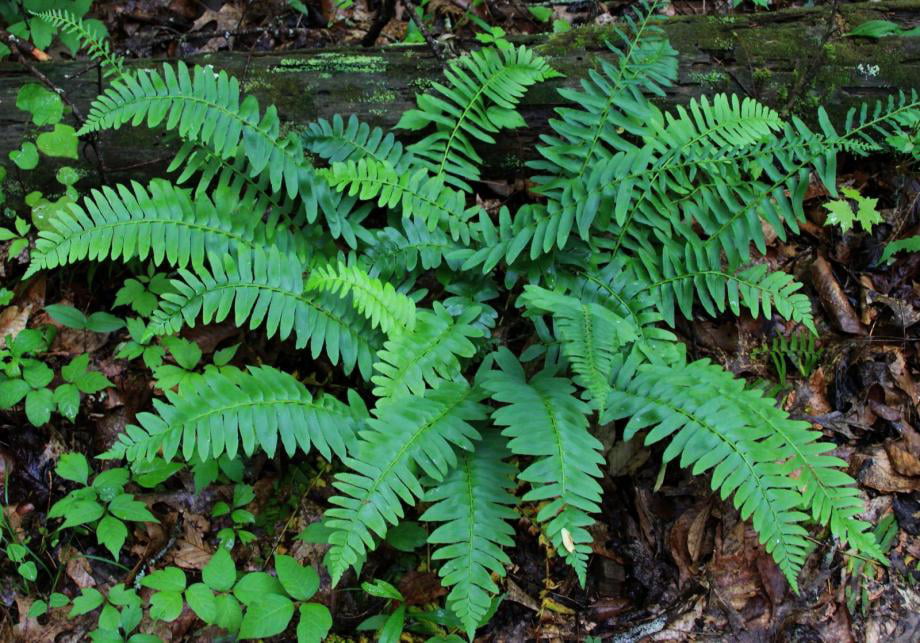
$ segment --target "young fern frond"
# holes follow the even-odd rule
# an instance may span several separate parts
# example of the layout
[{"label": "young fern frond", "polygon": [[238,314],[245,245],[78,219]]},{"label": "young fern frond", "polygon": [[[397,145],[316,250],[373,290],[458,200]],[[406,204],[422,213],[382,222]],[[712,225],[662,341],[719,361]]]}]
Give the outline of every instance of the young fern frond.
[{"label": "young fern frond", "polygon": [[[792,587],[798,592],[797,577],[810,546],[802,522],[808,517],[799,510],[804,504],[804,499],[791,475],[794,469],[790,462],[777,462],[778,451],[772,448],[775,435],[770,426],[760,422],[750,422],[748,413],[742,412],[727,388],[714,386],[713,380],[721,369],[703,360],[681,366],[643,365],[630,380],[631,369],[622,369],[616,380],[602,423],[629,417],[623,439],[629,440],[642,429],[653,427],[644,440],[648,446],[670,436],[663,458],[667,463],[680,455],[680,467],[692,467],[694,476],[713,469],[711,484],[713,490],[719,490],[723,499],[733,494],[733,502],[744,520],[751,519],[763,546],[772,556]],[[761,403],[772,407],[772,403],[762,398]]]},{"label": "young fern frond", "polygon": [[396,291],[391,284],[369,276],[359,265],[347,265],[340,260],[336,265],[330,264],[315,267],[311,272],[304,288],[306,292],[324,291],[332,293],[342,298],[351,296],[350,300],[357,311],[371,321],[372,328],[380,327],[381,331],[391,336],[411,331],[415,326],[416,309],[414,301],[404,294]]},{"label": "young fern frond", "polygon": [[164,64],[162,75],[154,70],[140,70],[125,74],[95,99],[79,135],[110,128],[116,129],[127,123],[137,126],[145,122],[150,129],[162,125],[168,130],[175,130],[183,140],[207,145],[222,158],[232,158],[241,148],[249,164],[251,177],[266,171],[273,191],[279,193],[283,187],[289,198],[300,197],[307,206],[311,221],[316,213],[316,196],[313,192],[318,181],[311,167],[305,162],[300,141],[292,134],[282,138],[276,109],[272,105],[260,116],[258,101],[251,95],[241,100],[239,81],[222,71],[216,73],[209,67],[196,66],[191,70],[180,60],[174,69],[170,64]]},{"label": "young fern frond", "polygon": [[395,397],[401,394],[422,395],[426,386],[436,388],[444,381],[454,380],[460,375],[461,367],[458,357],[469,358],[475,354],[476,348],[469,338],[483,337],[483,331],[471,325],[481,311],[473,305],[454,318],[440,302],[434,302],[434,310],[419,309],[415,331],[396,335],[389,339],[378,353],[374,368],[377,373],[370,380],[376,385],[372,393],[378,397]]},{"label": "young fern frond", "polygon": [[150,461],[159,454],[168,461],[178,454],[187,461],[197,455],[203,460],[215,459],[225,454],[232,459],[239,453],[250,456],[258,449],[273,457],[279,442],[290,457],[298,448],[306,454],[314,447],[328,460],[334,455],[344,458],[368,414],[358,394],[349,389],[347,405],[328,395],[314,396],[291,375],[264,365],[243,371],[231,369],[209,371],[183,385],[179,393],[166,391],[167,402],[154,400],[155,413],[140,413],[137,417],[138,425],[129,425],[103,457],[110,459],[124,458],[133,462]]},{"label": "young fern frond", "polygon": [[350,373],[356,365],[364,378],[370,377],[374,355],[379,339],[364,319],[353,310],[347,300],[328,293],[311,294],[304,289],[302,264],[293,257],[274,250],[243,250],[234,258],[211,255],[209,259],[210,270],[179,270],[180,278],[171,281],[175,291],[162,296],[160,307],[152,316],[148,332],[159,335],[174,334],[186,325],[193,327],[200,315],[202,323],[219,322],[232,315],[236,325],[254,329],[264,324],[267,337],[278,336],[282,341],[294,333],[297,349],[310,345],[313,360],[324,350],[332,364],[338,364],[340,359],[345,373]]},{"label": "young fern frond", "polygon": [[434,177],[464,191],[471,191],[468,181],[477,181],[482,160],[474,147],[474,141],[495,144],[494,135],[502,129],[523,126],[525,122],[515,108],[529,86],[557,75],[543,58],[524,46],[514,47],[509,45],[496,48],[487,47],[459,57],[444,70],[448,86],[434,82],[435,93],[418,95],[416,108],[404,113],[396,127],[416,131],[434,125],[435,131],[409,147],[415,165],[427,168]]},{"label": "young fern frond", "polygon": [[558,377],[551,371],[544,370],[528,380],[517,358],[504,347],[495,356],[501,370],[494,370],[485,377],[483,385],[495,401],[505,404],[494,411],[492,417],[494,423],[505,428],[501,434],[510,439],[509,447],[514,454],[534,457],[535,461],[517,476],[530,484],[532,489],[523,496],[524,501],[548,501],[537,514],[537,520],[544,524],[545,533],[555,549],[574,569],[583,586],[585,582],[592,538],[587,528],[595,522],[589,514],[599,512],[602,491],[597,479],[601,477],[602,445],[588,430],[587,416],[592,408],[574,396],[574,388],[568,379]]},{"label": "young fern frond", "polygon": [[506,462],[510,454],[505,439],[494,430],[484,431],[473,452],[460,452],[458,463],[442,481],[427,491],[423,500],[432,504],[421,516],[422,520],[442,523],[428,537],[428,543],[442,546],[432,552],[432,559],[445,561],[438,570],[444,586],[452,588],[446,599],[448,606],[460,620],[470,640],[483,620],[499,590],[490,575],[502,577],[511,561],[502,548],[514,546],[514,528],[509,522],[517,518],[517,512],[512,508],[517,502],[512,492],[515,467]]},{"label": "young fern frond", "polygon": [[335,507],[326,511],[324,524],[333,530],[328,540],[331,546],[326,559],[334,586],[349,567],[356,566],[375,545],[375,537],[383,538],[391,525],[396,525],[404,514],[403,504],[413,505],[425,495],[420,480],[422,473],[440,482],[457,463],[456,448],[472,451],[480,435],[470,423],[487,418],[487,409],[479,401],[484,394],[464,382],[447,382],[422,396],[404,397],[394,401],[387,400],[374,409],[374,417],[367,420],[367,426],[343,462],[352,470],[338,474],[333,485],[342,494],[329,499]]},{"label": "young fern frond", "polygon": [[91,58],[99,63],[105,78],[120,77],[124,76],[124,59],[113,52],[110,44],[106,38],[104,26],[99,23],[95,25],[81,18],[66,10],[57,9],[33,13],[41,19],[65,33],[71,34],[78,37],[82,47],[85,47]]},{"label": "young fern frond", "polygon": [[412,165],[412,155],[404,151],[403,146],[392,133],[388,133],[379,127],[372,127],[358,120],[356,116],[351,115],[346,124],[340,115],[336,114],[331,121],[320,119],[307,125],[303,135],[303,142],[306,149],[331,164],[364,158],[369,158],[389,164],[401,173]]},{"label": "young fern frond", "polygon": [[233,254],[239,246],[254,249],[273,246],[284,252],[292,252],[306,259],[311,251],[302,240],[279,227],[269,230],[256,219],[237,214],[239,205],[231,191],[217,190],[213,201],[203,194],[193,199],[188,191],[177,188],[167,181],[155,179],[146,187],[132,181],[131,187],[121,184],[92,191],[81,204],[71,204],[69,211],[63,209],[51,221],[51,229],[40,231],[26,275],[87,259],[94,261],[151,259],[156,266],[164,262],[177,267],[202,267],[209,252],[225,255]]},{"label": "young fern frond", "polygon": [[461,240],[465,245],[470,242],[469,220],[479,212],[480,208],[466,206],[466,199],[463,193],[446,186],[441,178],[429,175],[425,169],[409,172],[398,173],[389,162],[366,158],[332,165],[323,175],[332,187],[363,200],[376,200],[378,207],[399,208],[403,218],[417,217],[425,221],[429,230],[434,230],[439,227],[448,231],[454,241]]}]

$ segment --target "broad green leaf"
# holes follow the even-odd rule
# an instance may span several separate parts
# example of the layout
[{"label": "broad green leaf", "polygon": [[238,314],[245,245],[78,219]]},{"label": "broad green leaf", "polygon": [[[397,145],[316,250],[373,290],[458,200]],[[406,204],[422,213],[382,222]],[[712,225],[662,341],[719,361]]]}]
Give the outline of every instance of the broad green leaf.
[{"label": "broad green leaf", "polygon": [[74,159],[78,159],[77,148],[78,144],[78,140],[75,129],[69,125],[57,123],[52,131],[39,134],[36,140],[36,144],[39,150],[48,156]]},{"label": "broad green leaf", "polygon": [[208,586],[203,583],[196,583],[188,587],[185,593],[186,600],[191,608],[199,618],[207,624],[214,624],[217,619],[217,605],[214,593]]},{"label": "broad green leaf", "polygon": [[116,561],[118,560],[120,552],[128,535],[128,530],[122,521],[110,515],[105,515],[99,522],[96,527],[97,541],[109,550]]},{"label": "broad green leaf", "polygon": [[105,502],[111,502],[114,498],[122,493],[125,486],[130,478],[130,474],[128,470],[122,467],[116,467],[102,472],[95,477],[93,481],[92,486],[97,492],[100,499]]},{"label": "broad green leaf", "polygon": [[202,579],[207,586],[216,591],[230,591],[233,587],[236,581],[236,568],[229,552],[223,548],[218,548],[202,571]]},{"label": "broad green leaf", "polygon": [[70,383],[59,385],[54,391],[53,399],[59,413],[72,422],[74,421],[79,410],[80,402],[80,393],[78,388]]},{"label": "broad green leaf", "polygon": [[25,409],[26,415],[31,424],[37,427],[46,424],[50,419],[51,413],[55,407],[55,403],[52,391],[48,389],[31,390],[26,396]]},{"label": "broad green leaf", "polygon": [[38,126],[55,124],[60,121],[63,115],[63,102],[59,96],[42,86],[35,83],[29,83],[22,86],[17,94],[16,107],[32,114],[32,122]]},{"label": "broad green leaf", "polygon": [[7,380],[0,380],[0,409],[8,409],[21,401],[31,389],[28,383],[20,379],[11,379]]},{"label": "broad green leaf", "polygon": [[63,479],[73,481],[85,485],[87,484],[90,469],[86,458],[82,453],[70,452],[61,455],[56,465],[55,470],[56,474]]},{"label": "broad green leaf", "polygon": [[30,360],[24,367],[22,373],[22,378],[31,386],[36,389],[46,387],[52,380],[54,376],[53,370],[44,363],[37,360]]},{"label": "broad green leaf", "polygon": [[82,589],[80,596],[74,598],[71,609],[68,614],[69,619],[80,615],[88,613],[103,604],[104,600],[104,596],[94,588],[88,587]]},{"label": "broad green leaf", "polygon": [[233,588],[233,594],[245,605],[250,605],[257,601],[261,598],[268,594],[283,594],[284,591],[281,584],[277,578],[265,572],[255,571],[257,572],[250,572],[242,576]]},{"label": "broad green leaf", "polygon": [[378,643],[398,643],[404,628],[406,608],[405,604],[401,604],[388,618],[379,632]]},{"label": "broad green leaf", "polygon": [[104,507],[98,502],[91,500],[80,500],[70,504],[66,513],[64,522],[62,523],[61,528],[67,528],[93,522],[97,520],[104,515]]},{"label": "broad green leaf", "polygon": [[150,573],[143,578],[141,582],[142,585],[159,591],[178,592],[183,592],[186,588],[186,576],[184,571],[176,567],[171,566]]},{"label": "broad green leaf", "polygon": [[36,145],[30,142],[23,142],[19,150],[14,150],[9,152],[9,158],[22,170],[33,170],[38,164],[39,157]]},{"label": "broad green leaf", "polygon": [[55,321],[66,327],[81,330],[86,329],[87,318],[83,313],[72,306],[61,304],[46,305],[44,311]]},{"label": "broad green leaf", "polygon": [[156,620],[167,621],[167,622],[175,620],[181,614],[183,606],[182,593],[175,591],[159,591],[151,596],[150,601],[150,617]]},{"label": "broad green leaf", "polygon": [[299,611],[299,620],[296,631],[297,635],[297,643],[319,643],[324,640],[333,624],[332,618],[327,607],[324,605],[313,603],[308,603],[300,606]]},{"label": "broad green leaf", "polygon": [[302,566],[291,556],[276,554],[275,559],[275,568],[278,575],[278,579],[288,595],[297,600],[307,600],[318,590],[320,581],[317,572],[310,566]]},{"label": "broad green leaf", "polygon": [[249,606],[242,620],[239,632],[239,639],[267,638],[284,632],[290,622],[294,612],[294,604],[289,598],[278,594],[268,594],[258,601]]},{"label": "broad green leaf", "polygon": [[136,500],[132,494],[121,494],[113,499],[109,505],[109,511],[116,516],[125,520],[140,522],[158,522],[155,516],[152,515],[143,502]]}]

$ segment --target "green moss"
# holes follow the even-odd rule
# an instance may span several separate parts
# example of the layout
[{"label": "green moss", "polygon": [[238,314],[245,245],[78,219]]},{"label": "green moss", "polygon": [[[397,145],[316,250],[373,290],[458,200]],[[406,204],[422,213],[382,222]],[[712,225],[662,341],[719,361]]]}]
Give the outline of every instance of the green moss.
[{"label": "green moss", "polygon": [[713,69],[707,72],[694,72],[690,74],[690,80],[709,89],[714,89],[719,87],[724,83],[728,81],[728,76],[723,71]]},{"label": "green moss", "polygon": [[270,70],[271,73],[286,73],[319,72],[328,74],[345,73],[378,73],[386,71],[387,65],[384,57],[377,55],[344,54],[332,52],[326,52],[303,58],[282,58],[276,67]]}]

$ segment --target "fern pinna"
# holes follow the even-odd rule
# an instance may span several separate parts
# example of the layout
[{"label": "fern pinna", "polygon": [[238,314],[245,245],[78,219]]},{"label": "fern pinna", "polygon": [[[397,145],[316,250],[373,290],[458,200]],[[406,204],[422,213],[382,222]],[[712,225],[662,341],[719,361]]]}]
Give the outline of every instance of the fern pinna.
[{"label": "fern pinna", "polygon": [[[603,58],[576,89],[559,90],[569,104],[558,109],[532,163],[537,199],[488,213],[475,199],[482,149],[501,131],[525,124],[516,107],[528,88],[556,74],[540,55],[502,40],[450,63],[441,83],[400,120],[400,128],[421,131],[424,137],[405,148],[393,134],[341,116],[283,137],[275,109],[263,111],[225,72],[166,65],[162,71],[126,70],[112,62],[114,83],[94,102],[83,132],[140,124],[174,131],[184,142],[170,170],[181,172],[178,183],[126,184],[92,193],[40,233],[30,272],[80,261],[150,260],[175,272],[147,329],[148,335],[169,335],[199,323],[227,320],[284,340],[354,377],[333,398],[270,366],[211,369],[183,384],[130,425],[106,455],[115,458],[211,458],[311,451],[342,460],[325,523],[330,531],[327,564],[335,583],[361,564],[391,529],[420,504],[450,606],[471,638],[492,608],[514,536],[517,502],[536,503],[532,519],[583,584],[589,573],[595,516],[601,511],[603,454],[598,432],[622,429],[623,439],[665,444],[662,457],[700,474],[751,523],[792,587],[810,550],[808,524],[827,525],[833,537],[863,556],[883,558],[860,515],[863,506],[853,482],[812,425],[792,419],[771,400],[706,359],[692,359],[669,327],[681,316],[731,314],[783,319],[816,333],[810,302],[795,280],[755,257],[765,252],[764,221],[782,238],[804,221],[802,200],[812,174],[834,195],[837,154],[867,155],[916,132],[920,118],[918,95],[898,95],[851,112],[841,127],[819,109],[816,130],[748,98],[717,94],[667,114],[651,102],[675,81],[678,63],[651,1],[627,17]],[[522,315],[512,334],[497,323],[516,307]]]}]

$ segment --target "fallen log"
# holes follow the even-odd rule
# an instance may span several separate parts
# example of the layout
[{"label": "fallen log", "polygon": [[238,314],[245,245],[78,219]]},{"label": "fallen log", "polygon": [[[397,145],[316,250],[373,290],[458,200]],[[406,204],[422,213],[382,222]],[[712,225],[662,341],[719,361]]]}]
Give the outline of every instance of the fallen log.
[{"label": "fallen log", "polygon": [[[887,19],[909,28],[920,22],[920,0],[842,4],[834,16],[828,7],[725,16],[687,16],[668,19],[663,25],[680,56],[679,81],[660,102],[666,108],[704,94],[723,91],[752,96],[784,111],[796,113],[809,120],[821,103],[838,122],[851,105],[920,87],[920,38],[885,38],[878,41],[841,35],[867,20]],[[350,48],[257,54],[222,52],[194,57],[190,62],[213,65],[240,78],[245,91],[254,94],[263,106],[274,102],[283,121],[296,129],[317,118],[353,114],[373,125],[393,126],[403,111],[414,105],[414,96],[440,77],[442,66],[425,46],[393,46],[382,48]],[[594,25],[555,35],[528,36],[520,39],[544,54],[565,77],[534,88],[526,96],[521,111],[530,127],[510,133],[488,154],[484,176],[512,179],[522,175],[523,162],[533,157],[536,137],[545,130],[553,109],[563,103],[556,88],[576,85],[596,57],[611,55],[604,45],[614,27]],[[107,180],[144,179],[161,174],[174,149],[159,132],[127,127],[101,136],[98,159],[92,147],[83,145],[80,164],[98,178],[98,170],[104,167]],[[35,79],[22,64],[0,64],[0,161],[10,167],[8,152],[19,147],[24,135],[35,136],[27,114],[14,108],[18,87]],[[101,87],[96,69],[88,61],[39,63],[35,66],[83,112]],[[56,168],[70,163],[44,160],[34,172],[12,172],[14,190],[47,189]],[[150,67],[159,61],[143,60],[131,64]]]}]

